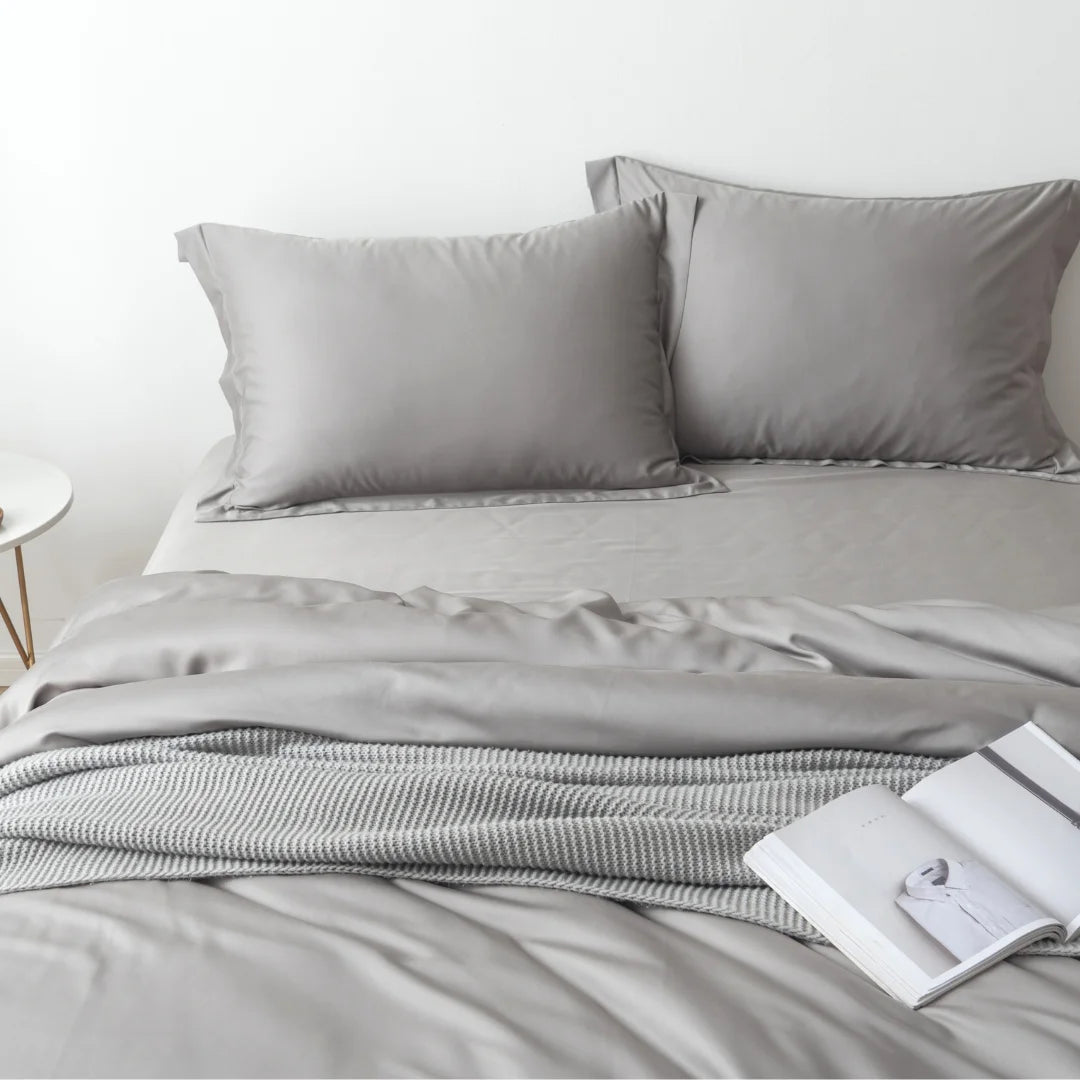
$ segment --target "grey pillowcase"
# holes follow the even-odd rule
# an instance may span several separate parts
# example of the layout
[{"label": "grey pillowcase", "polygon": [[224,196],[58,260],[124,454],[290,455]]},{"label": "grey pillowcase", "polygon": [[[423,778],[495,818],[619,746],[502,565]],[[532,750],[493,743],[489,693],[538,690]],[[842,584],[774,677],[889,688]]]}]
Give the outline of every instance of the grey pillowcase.
[{"label": "grey pillowcase", "polygon": [[587,178],[596,208],[602,210],[663,191],[699,195],[681,334],[671,357],[679,448],[699,460],[752,459],[799,462],[988,468],[1079,481],[1080,457],[1051,412],[1041,381],[1049,346],[1051,313],[1059,281],[1080,237],[1080,202],[1075,181],[1059,181],[946,198],[839,198],[761,190],[708,180],[623,156],[587,163]]},{"label": "grey pillowcase", "polygon": [[664,343],[674,341],[683,304],[687,260],[673,263],[666,254],[687,250],[696,198],[660,195],[595,217],[525,233],[492,237],[323,240],[213,224],[195,226],[177,234],[180,258],[190,263],[216,312],[230,356],[221,383],[234,414],[237,442],[222,479],[198,504],[198,520],[230,520],[326,512],[615,499],[658,499],[725,490],[718,480],[680,465],[672,431],[671,392]]}]

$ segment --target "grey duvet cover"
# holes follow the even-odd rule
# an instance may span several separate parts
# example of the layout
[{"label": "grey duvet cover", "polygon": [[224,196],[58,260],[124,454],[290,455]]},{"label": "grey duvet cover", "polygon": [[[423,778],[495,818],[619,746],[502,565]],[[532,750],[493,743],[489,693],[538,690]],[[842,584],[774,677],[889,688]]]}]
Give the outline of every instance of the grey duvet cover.
[{"label": "grey duvet cover", "polygon": [[888,999],[743,871],[737,855],[762,833],[849,787],[879,779],[901,789],[935,766],[1031,719],[1080,752],[1080,618],[947,603],[835,608],[794,598],[660,601],[619,605],[595,592],[519,607],[420,591],[401,597],[325,580],[177,573],[119,582],[99,591],[49,654],[0,701],[0,1071],[5,1075],[1074,1075],[1080,1072],[1080,965],[1067,956],[1027,955],[1001,965],[917,1014]]}]

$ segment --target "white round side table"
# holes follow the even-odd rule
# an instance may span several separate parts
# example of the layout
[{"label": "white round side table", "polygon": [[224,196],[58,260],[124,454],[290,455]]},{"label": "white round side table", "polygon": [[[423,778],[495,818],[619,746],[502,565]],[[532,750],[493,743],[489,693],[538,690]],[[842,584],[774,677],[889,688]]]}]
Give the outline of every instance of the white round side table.
[{"label": "white round side table", "polygon": [[14,549],[24,631],[23,640],[19,636],[7,610],[0,597],[0,616],[9,633],[24,666],[28,668],[34,664],[35,656],[30,611],[22,553],[22,545],[45,532],[62,518],[71,506],[73,494],[70,479],[62,470],[44,461],[12,453],[0,452],[0,508],[4,512],[0,523],[0,552]]}]

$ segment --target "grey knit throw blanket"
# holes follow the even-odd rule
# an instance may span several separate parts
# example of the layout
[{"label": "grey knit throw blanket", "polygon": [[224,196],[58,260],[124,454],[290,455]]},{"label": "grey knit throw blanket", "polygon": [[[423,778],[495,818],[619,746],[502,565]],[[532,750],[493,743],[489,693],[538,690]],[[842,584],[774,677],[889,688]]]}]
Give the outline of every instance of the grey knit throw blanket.
[{"label": "grey knit throw blanket", "polygon": [[0,769],[0,892],[123,879],[172,879],[246,875],[351,872],[455,884],[510,884],[560,888],[628,902],[714,913],[756,923],[810,942],[822,937],[746,868],[741,857],[763,834],[858,786],[883,783],[900,793],[945,762],[935,757],[850,750],[806,750],[696,758],[622,757],[465,747],[355,743],[291,731],[246,728],[177,737],[146,738],[32,754]]}]

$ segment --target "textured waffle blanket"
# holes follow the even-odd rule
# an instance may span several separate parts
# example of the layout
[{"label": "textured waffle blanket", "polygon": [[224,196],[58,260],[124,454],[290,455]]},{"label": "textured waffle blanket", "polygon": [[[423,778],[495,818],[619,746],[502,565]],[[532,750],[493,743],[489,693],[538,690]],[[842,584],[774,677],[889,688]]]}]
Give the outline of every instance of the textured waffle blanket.
[{"label": "textured waffle blanket", "polygon": [[682,601],[618,607],[607,597],[585,593],[555,604],[518,607],[421,593],[399,598],[327,581],[179,574],[120,582],[101,591],[49,655],[4,698],[0,748],[0,892],[102,881],[346,872],[456,884],[519,884],[571,890],[625,901],[727,915],[816,941],[816,933],[745,868],[741,856],[762,835],[855,787],[878,782],[901,792],[944,762],[1031,718],[1075,748],[1079,729],[1080,627],[1068,618],[935,604],[840,610],[798,600]]},{"label": "textured waffle blanket", "polygon": [[709,758],[623,758],[480,748],[359,744],[293,732],[247,728],[198,735],[130,740],[107,746],[49,751],[6,767],[0,778],[0,888],[10,891],[120,879],[188,878],[346,871],[458,884],[514,884],[561,888],[616,899],[734,916],[816,941],[813,931],[769,889],[760,888],[742,862],[743,852],[766,832],[855,786],[882,782],[902,791],[939,764],[938,759],[855,751],[808,750]]}]

